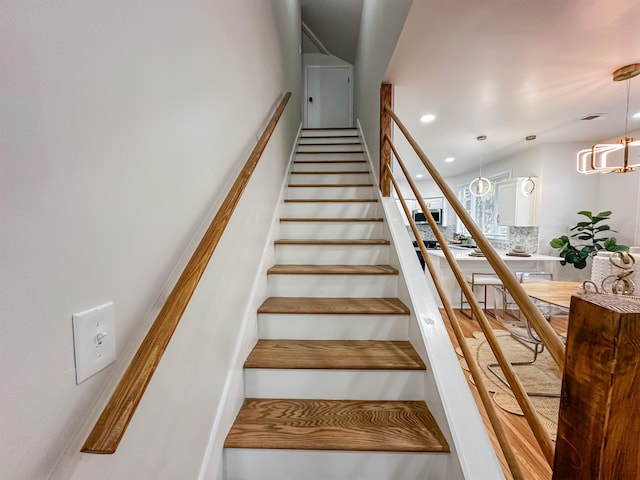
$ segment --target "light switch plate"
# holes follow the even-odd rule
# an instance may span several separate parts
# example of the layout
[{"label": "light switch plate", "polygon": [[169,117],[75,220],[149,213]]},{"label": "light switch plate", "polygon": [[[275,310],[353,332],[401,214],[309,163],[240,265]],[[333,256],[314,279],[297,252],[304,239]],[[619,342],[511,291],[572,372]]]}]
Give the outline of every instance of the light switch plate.
[{"label": "light switch plate", "polygon": [[76,382],[78,385],[116,360],[116,354],[114,310],[113,301],[77,314],[72,315],[76,372]]}]

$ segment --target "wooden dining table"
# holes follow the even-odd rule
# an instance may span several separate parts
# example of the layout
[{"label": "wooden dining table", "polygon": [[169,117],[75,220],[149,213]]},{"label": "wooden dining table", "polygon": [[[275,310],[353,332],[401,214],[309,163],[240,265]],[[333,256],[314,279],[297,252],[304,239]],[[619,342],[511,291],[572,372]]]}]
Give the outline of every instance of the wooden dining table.
[{"label": "wooden dining table", "polygon": [[556,281],[544,280],[546,281],[526,282],[521,284],[526,293],[531,297],[547,303],[569,309],[572,295],[578,294],[582,282],[568,281]]}]

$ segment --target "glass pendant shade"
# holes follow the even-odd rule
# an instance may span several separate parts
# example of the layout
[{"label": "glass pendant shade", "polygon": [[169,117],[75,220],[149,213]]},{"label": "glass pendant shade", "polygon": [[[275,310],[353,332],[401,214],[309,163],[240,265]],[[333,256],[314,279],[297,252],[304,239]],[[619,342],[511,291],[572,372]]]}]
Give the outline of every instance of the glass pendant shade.
[{"label": "glass pendant shade", "polygon": [[491,184],[490,180],[485,177],[479,176],[470,182],[469,186],[469,190],[471,194],[477,197],[481,197],[489,193],[491,188]]},{"label": "glass pendant shade", "polygon": [[[480,167],[479,176],[470,182],[469,186],[469,190],[472,195],[477,197],[481,197],[489,193],[491,189],[491,184],[490,180],[482,176],[482,153],[480,156]],[[482,142],[487,139],[487,135],[479,135],[476,139],[477,141]]]}]

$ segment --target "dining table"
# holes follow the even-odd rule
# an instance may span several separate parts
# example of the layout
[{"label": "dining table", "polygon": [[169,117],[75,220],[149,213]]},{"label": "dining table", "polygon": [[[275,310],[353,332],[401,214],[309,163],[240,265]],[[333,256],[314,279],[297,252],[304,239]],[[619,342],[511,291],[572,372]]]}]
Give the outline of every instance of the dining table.
[{"label": "dining table", "polygon": [[561,281],[543,280],[545,281],[525,282],[521,284],[525,292],[532,298],[554,305],[569,309],[572,296],[578,294],[581,286],[583,282],[573,281]]}]

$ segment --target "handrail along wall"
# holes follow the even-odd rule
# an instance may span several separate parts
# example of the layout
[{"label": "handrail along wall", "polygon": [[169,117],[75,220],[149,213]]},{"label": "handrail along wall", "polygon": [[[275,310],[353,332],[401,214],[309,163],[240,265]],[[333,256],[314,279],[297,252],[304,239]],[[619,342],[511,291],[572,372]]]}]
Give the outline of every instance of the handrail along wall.
[{"label": "handrail along wall", "polygon": [[282,97],[274,113],[208,228],[137,351],[134,357],[80,451],[87,453],[111,454],[115,452],[169,342],[199,282],[262,155],[280,119],[291,96],[291,92],[286,92]]}]

